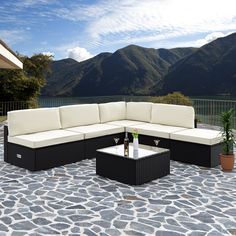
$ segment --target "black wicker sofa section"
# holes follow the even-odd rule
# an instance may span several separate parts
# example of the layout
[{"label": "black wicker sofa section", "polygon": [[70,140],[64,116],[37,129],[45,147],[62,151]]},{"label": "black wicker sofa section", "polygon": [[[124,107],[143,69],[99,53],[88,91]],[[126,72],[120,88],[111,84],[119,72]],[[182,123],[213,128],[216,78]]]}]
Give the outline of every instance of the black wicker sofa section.
[{"label": "black wicker sofa section", "polygon": [[[28,147],[5,141],[4,148],[4,161],[13,165],[17,166],[33,171],[43,170],[68,164],[80,161],[86,159],[90,159],[94,158],[96,154],[96,150],[105,147],[114,145],[114,139],[115,137],[120,139],[119,143],[120,145],[124,138],[124,132],[120,133],[108,135],[99,137],[87,139],[82,139],[78,141],[64,143],[37,148]],[[8,132],[8,127],[4,125],[4,140],[7,140]]]},{"label": "black wicker sofa section", "polygon": [[41,170],[47,169],[63,165],[80,161],[86,159],[90,159],[94,158],[96,154],[96,150],[105,147],[114,145],[114,138],[119,138],[119,145],[124,139],[124,132],[116,133],[99,137],[86,139],[81,139],[77,141],[69,142],[53,145],[35,148],[25,146],[9,142],[7,142],[8,131],[8,127],[4,125],[4,161],[19,167],[25,168],[32,171]]},{"label": "black wicker sofa section", "polygon": [[114,137],[118,137],[123,141],[124,133],[124,128],[106,124],[101,124],[100,119],[99,112],[97,103],[88,105],[69,106],[57,108],[48,108],[13,111],[8,113],[8,126],[4,127],[4,160],[11,164],[28,169],[32,171],[46,169],[83,160],[87,158],[94,158],[96,149],[106,147],[114,144]]},{"label": "black wicker sofa section", "polygon": [[61,129],[61,126],[58,108],[51,108],[49,109],[33,109],[9,112],[8,115],[8,126],[4,126],[4,161],[17,166],[25,168],[32,171],[46,169],[78,161],[84,159],[84,146],[83,142],[84,138],[83,134],[76,133]]},{"label": "black wicker sofa section", "polygon": [[[182,162],[196,165],[206,167],[215,167],[220,164],[219,155],[222,149],[222,145],[221,141],[214,142],[211,144],[202,143],[198,143],[191,141],[187,141],[181,140],[183,141],[172,139],[168,139],[156,136],[139,135],[139,143],[151,146],[155,146],[154,140],[159,140],[158,147],[166,148],[171,150],[170,159],[173,160]],[[132,139],[131,133],[129,133],[129,138]],[[214,131],[214,135],[218,133]],[[134,127],[137,129],[139,126]],[[206,132],[206,130],[203,131]]]},{"label": "black wicker sofa section", "polygon": [[170,146],[173,153],[173,160],[179,161],[206,167],[214,167],[219,165],[220,163],[219,155],[222,149],[222,138],[220,132],[214,130],[196,129],[189,129],[170,134],[170,138],[171,142]]},{"label": "black wicker sofa section", "polygon": [[17,166],[33,171],[43,170],[68,164],[80,161],[84,159],[84,141],[77,141],[75,142],[65,143],[56,145],[39,148],[34,149],[19,145],[12,143],[8,143],[8,154],[4,161]]}]

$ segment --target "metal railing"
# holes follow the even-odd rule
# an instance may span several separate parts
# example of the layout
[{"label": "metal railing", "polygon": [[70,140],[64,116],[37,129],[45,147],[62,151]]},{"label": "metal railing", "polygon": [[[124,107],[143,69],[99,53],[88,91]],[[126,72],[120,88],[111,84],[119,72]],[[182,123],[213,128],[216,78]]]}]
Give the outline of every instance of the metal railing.
[{"label": "metal railing", "polygon": [[[221,112],[225,111],[233,107],[236,111],[236,100],[224,100],[202,99],[192,99],[193,105],[195,109],[196,118],[197,118],[199,122],[212,125],[220,126],[220,116]],[[40,107],[56,107],[64,105],[80,104],[87,103],[99,103],[117,101],[147,101],[151,98],[146,96],[139,97],[141,96],[106,96],[104,97],[81,97],[59,98],[39,98],[37,106]],[[7,111],[23,109],[32,108],[32,106],[29,102],[23,101],[14,101],[12,102],[0,102],[0,116],[5,116],[7,113]],[[236,129],[236,115],[233,119],[233,128]]]},{"label": "metal railing", "polygon": [[38,101],[40,107],[54,107],[66,105],[80,104],[93,103],[104,103],[108,102],[125,101],[127,102],[132,101],[138,101],[136,102],[142,101],[146,101],[152,97],[148,96],[128,96],[114,95],[116,96],[112,96],[84,97],[65,97],[59,98],[61,97],[49,98],[39,98]]},{"label": "metal railing", "polygon": [[27,109],[29,108],[29,102],[25,101],[13,101],[1,102],[0,100],[0,116],[6,116],[8,111],[16,110]]},{"label": "metal railing", "polygon": [[[196,117],[199,122],[212,125],[219,126],[221,125],[220,118],[220,114],[225,111],[229,110],[230,108],[234,108],[236,112],[236,101],[234,100],[223,100],[203,99],[192,99]],[[236,116],[234,116],[233,121],[233,128],[236,129]]]}]

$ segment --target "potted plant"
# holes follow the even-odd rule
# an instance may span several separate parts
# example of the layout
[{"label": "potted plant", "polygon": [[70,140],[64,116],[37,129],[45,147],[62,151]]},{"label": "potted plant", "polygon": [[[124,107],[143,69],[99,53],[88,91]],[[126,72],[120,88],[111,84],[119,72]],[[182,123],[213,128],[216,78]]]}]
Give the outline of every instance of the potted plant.
[{"label": "potted plant", "polygon": [[233,146],[235,143],[235,138],[232,127],[232,119],[234,114],[234,110],[232,107],[230,110],[223,112],[222,112],[220,117],[223,128],[221,133],[223,138],[223,145],[222,152],[220,155],[220,161],[223,171],[231,171],[234,167],[234,159],[235,159],[233,151]]}]

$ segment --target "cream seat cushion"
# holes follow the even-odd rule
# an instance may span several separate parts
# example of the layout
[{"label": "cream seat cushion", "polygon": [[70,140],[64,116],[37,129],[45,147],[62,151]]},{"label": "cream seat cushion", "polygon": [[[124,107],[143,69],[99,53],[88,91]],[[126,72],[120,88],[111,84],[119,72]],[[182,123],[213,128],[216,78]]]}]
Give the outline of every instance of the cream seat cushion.
[{"label": "cream seat cushion", "polygon": [[122,120],[126,118],[126,102],[109,102],[111,103],[107,103],[99,104],[99,110],[101,123],[103,123],[111,121]]},{"label": "cream seat cushion", "polygon": [[117,126],[113,125],[103,124],[93,124],[95,125],[84,126],[80,126],[66,129],[73,132],[77,132],[85,134],[84,135],[85,139],[94,138],[103,136],[108,135],[119,133],[120,133],[124,132],[124,128],[122,127]]},{"label": "cream seat cushion", "polygon": [[117,121],[107,122],[106,124],[114,125],[124,127],[125,132],[126,131],[126,127],[131,126],[143,124],[145,123],[143,122],[131,120],[119,120]]},{"label": "cream seat cushion", "polygon": [[134,132],[134,129],[137,129],[139,134],[144,135],[157,137],[169,139],[170,137],[170,133],[179,131],[184,130],[186,129],[184,128],[172,126],[168,126],[156,124],[146,123],[144,124],[137,125],[133,126],[130,126],[126,128],[127,132],[131,132],[130,133]]},{"label": "cream seat cushion", "polygon": [[220,131],[204,129],[196,128],[194,129],[187,129],[182,131],[176,132],[171,134],[170,137],[173,140],[177,140],[182,141],[195,143],[209,145],[213,145],[222,142],[221,132]]},{"label": "cream seat cushion", "polygon": [[10,137],[12,136],[8,136],[8,142],[16,144],[25,146],[31,148],[39,148],[43,147],[48,146],[65,143],[82,140],[84,139],[84,135],[81,133],[76,133],[65,130],[53,130],[51,131],[47,131],[30,134],[16,136]]},{"label": "cream seat cushion", "polygon": [[83,104],[81,105],[77,105],[63,106],[59,108],[62,128],[65,128],[74,127],[87,125],[100,123],[99,111],[98,104]]},{"label": "cream seat cushion", "polygon": [[12,111],[8,112],[8,123],[9,135],[12,136],[20,135],[51,130],[56,130],[61,128],[60,117],[58,108],[40,108],[38,109],[31,109]]}]

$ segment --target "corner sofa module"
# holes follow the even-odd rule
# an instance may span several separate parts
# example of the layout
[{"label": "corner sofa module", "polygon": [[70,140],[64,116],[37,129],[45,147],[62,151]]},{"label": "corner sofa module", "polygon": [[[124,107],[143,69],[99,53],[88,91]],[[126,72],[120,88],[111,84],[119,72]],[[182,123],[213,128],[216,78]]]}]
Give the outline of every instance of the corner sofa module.
[{"label": "corner sofa module", "polygon": [[211,130],[195,128],[196,129],[189,129],[177,132],[175,132],[170,135],[171,141],[171,146],[172,156],[173,160],[180,161],[187,163],[189,163],[206,167],[214,167],[220,164],[219,158],[219,154],[222,148],[222,139],[220,131]]},{"label": "corner sofa module", "polygon": [[105,124],[119,126],[119,127],[123,127],[123,128],[125,132],[130,132],[126,129],[128,128],[126,127],[139,125],[141,124],[145,124],[145,122],[130,120],[116,120],[118,121],[113,121],[105,123]]},{"label": "corner sofa module", "polygon": [[[155,146],[154,140],[156,139],[160,140],[159,145],[157,146],[170,149],[170,134],[174,132],[185,130],[194,127],[194,118],[195,116],[193,107],[177,105],[165,104],[151,104],[151,109],[149,118],[146,123],[136,125],[132,125],[126,128],[128,132],[132,133],[134,129],[137,129],[140,135],[139,139],[142,144],[150,145]],[[172,160],[172,149],[170,156]]]}]

